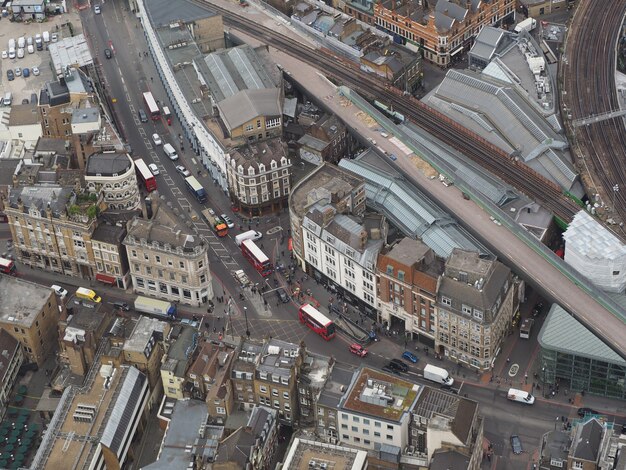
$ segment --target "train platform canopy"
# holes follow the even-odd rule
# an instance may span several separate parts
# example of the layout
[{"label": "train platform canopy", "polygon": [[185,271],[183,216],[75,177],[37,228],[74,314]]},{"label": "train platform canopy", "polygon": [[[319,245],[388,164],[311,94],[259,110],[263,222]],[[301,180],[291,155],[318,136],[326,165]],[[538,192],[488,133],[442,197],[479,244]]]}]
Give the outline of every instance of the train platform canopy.
[{"label": "train platform canopy", "polygon": [[390,167],[386,169],[379,168],[367,158],[368,150],[353,160],[345,159],[340,161],[339,166],[360,176],[365,180],[366,197],[368,206],[385,215],[404,235],[414,239],[420,239],[438,255],[447,259],[455,247],[479,252],[482,257],[495,259],[494,255],[484,246],[466,231],[447,213]]}]

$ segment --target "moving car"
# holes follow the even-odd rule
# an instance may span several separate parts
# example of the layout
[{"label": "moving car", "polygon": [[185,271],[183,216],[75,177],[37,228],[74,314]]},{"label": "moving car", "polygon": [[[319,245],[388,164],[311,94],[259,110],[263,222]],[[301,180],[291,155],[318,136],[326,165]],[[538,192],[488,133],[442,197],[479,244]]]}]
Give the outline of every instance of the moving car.
[{"label": "moving car", "polygon": [[577,412],[578,416],[582,418],[586,416],[587,415],[597,415],[601,414],[597,411],[593,409],[586,407],[582,407],[577,410]]},{"label": "moving car", "polygon": [[156,164],[152,163],[151,163],[147,165],[149,166],[148,167],[154,176],[156,176],[160,174],[160,172]]},{"label": "moving car", "polygon": [[277,296],[282,303],[288,303],[290,299],[287,293],[283,288],[280,288],[276,290]]},{"label": "moving car", "polygon": [[518,435],[511,435],[510,440],[512,448],[514,454],[521,454],[523,451],[522,444],[520,439]]},{"label": "moving car", "polygon": [[392,359],[389,363],[389,367],[396,370],[396,371],[407,372],[409,368],[407,364],[402,361],[398,359]]},{"label": "moving car", "polygon": [[125,311],[129,311],[130,310],[130,306],[125,302],[117,301],[113,303],[113,306],[118,309]]},{"label": "moving car", "polygon": [[416,355],[409,351],[405,351],[402,355],[402,359],[406,359],[413,363],[417,363],[419,359],[418,358]]},{"label": "moving car", "polygon": [[182,165],[178,165],[174,168],[176,168],[177,172],[181,174],[182,176],[187,177],[191,176],[191,173]]},{"label": "moving car", "polygon": [[357,355],[361,357],[365,357],[368,353],[367,349],[356,343],[352,343],[349,347],[350,352]]},{"label": "moving car", "polygon": [[147,123],[148,121],[148,117],[144,110],[143,109],[139,109],[138,111],[138,115],[142,123]]},{"label": "moving car", "polygon": [[56,295],[57,295],[62,299],[63,299],[67,296],[68,292],[67,290],[62,287],[58,285],[51,285],[51,289],[53,289]]},{"label": "moving car", "polygon": [[105,56],[107,59],[111,59],[112,57],[112,53],[110,49],[106,48],[104,51]]},{"label": "moving car", "polygon": [[96,14],[100,14],[101,12],[101,10],[100,5],[95,5],[94,8],[94,13]]},{"label": "moving car", "polygon": [[235,225],[234,224],[232,220],[225,214],[221,214],[220,217],[226,224],[228,227],[229,228],[234,228]]},{"label": "moving car", "polygon": [[155,145],[160,146],[158,145],[162,145],[162,141],[159,135],[160,134],[155,133],[152,135],[152,139]]}]

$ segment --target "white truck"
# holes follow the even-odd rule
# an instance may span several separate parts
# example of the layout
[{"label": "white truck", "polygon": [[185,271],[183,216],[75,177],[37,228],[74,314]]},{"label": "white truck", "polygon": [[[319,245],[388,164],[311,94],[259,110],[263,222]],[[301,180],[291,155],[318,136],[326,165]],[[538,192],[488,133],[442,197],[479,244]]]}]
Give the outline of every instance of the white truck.
[{"label": "white truck", "polygon": [[245,240],[251,240],[256,241],[261,239],[263,234],[259,232],[254,230],[250,230],[236,236],[235,239],[237,246],[241,246],[241,243]]},{"label": "white truck", "polygon": [[514,31],[517,33],[524,31],[530,32],[531,31],[535,28],[537,24],[536,19],[530,17],[518,23],[515,27]]},{"label": "white truck", "polygon": [[507,394],[507,399],[513,401],[519,402],[525,404],[530,405],[534,404],[535,400],[534,396],[528,392],[521,390],[510,388]]},{"label": "white truck", "polygon": [[454,380],[445,369],[428,364],[425,366],[423,375],[425,379],[447,386],[453,386]]},{"label": "white truck", "polygon": [[162,317],[175,318],[177,313],[176,310],[176,305],[166,301],[140,296],[138,296],[134,302],[134,309],[139,312],[155,315]]}]

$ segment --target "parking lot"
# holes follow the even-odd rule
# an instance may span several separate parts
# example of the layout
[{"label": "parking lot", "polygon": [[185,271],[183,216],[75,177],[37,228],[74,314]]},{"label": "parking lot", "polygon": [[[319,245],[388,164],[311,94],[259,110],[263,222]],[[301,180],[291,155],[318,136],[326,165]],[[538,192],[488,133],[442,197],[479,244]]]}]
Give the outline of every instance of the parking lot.
[{"label": "parking lot", "polygon": [[[9,39],[15,39],[17,52],[18,37],[33,37],[33,53],[29,53],[26,46],[24,50],[24,58],[6,58],[0,59],[0,99],[9,90],[13,96],[13,103],[20,103],[25,98],[30,98],[32,92],[38,95],[44,83],[55,79],[50,64],[50,55],[46,47],[52,42],[43,43],[43,50],[39,51],[35,46],[35,36],[39,34],[43,35],[44,31],[48,31],[51,37],[54,32],[60,41],[67,30],[61,26],[71,20],[76,35],[81,31],[80,22],[77,14],[62,14],[48,17],[47,21],[39,23],[35,22],[28,23],[20,22],[10,22],[7,17],[0,20],[0,51],[9,51]],[[35,76],[31,73],[29,77],[17,76],[12,81],[8,81],[7,72],[10,68],[13,72],[18,67],[22,70],[27,67],[31,71],[33,67],[39,68],[40,76]]]}]

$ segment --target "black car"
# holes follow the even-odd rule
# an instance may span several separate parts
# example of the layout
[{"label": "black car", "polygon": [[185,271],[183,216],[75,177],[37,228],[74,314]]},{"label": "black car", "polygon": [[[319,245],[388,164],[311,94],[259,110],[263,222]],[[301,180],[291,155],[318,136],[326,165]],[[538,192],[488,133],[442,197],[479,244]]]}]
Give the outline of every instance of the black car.
[{"label": "black car", "polygon": [[130,306],[127,303],[123,302],[114,302],[113,305],[116,308],[124,311],[128,311],[130,310]]},{"label": "black car", "polygon": [[397,374],[398,374],[401,372],[393,368],[388,365],[386,365],[382,367],[382,370],[388,373]]},{"label": "black car", "polygon": [[514,454],[521,454],[523,451],[521,440],[518,435],[512,435],[510,438],[512,449]]},{"label": "black car", "polygon": [[583,417],[587,415],[597,415],[601,414],[597,411],[593,409],[586,407],[582,407],[584,408],[579,408],[577,411],[578,416],[582,418]]},{"label": "black car", "polygon": [[138,111],[138,115],[140,119],[141,122],[144,123],[148,122],[148,118],[147,115],[143,109],[139,109]]},{"label": "black car", "polygon": [[13,81],[15,77],[14,73],[12,69],[8,69],[7,71],[7,75],[8,81]]},{"label": "black car", "polygon": [[290,300],[289,296],[283,288],[279,288],[276,292],[277,296],[282,303],[288,303]]},{"label": "black car", "polygon": [[112,53],[110,49],[105,49],[104,52],[105,56],[107,59],[111,59],[112,57]]},{"label": "black car", "polygon": [[398,359],[392,359],[389,364],[389,368],[390,367],[395,370],[403,372],[407,372],[409,369],[408,365],[402,361]]}]

